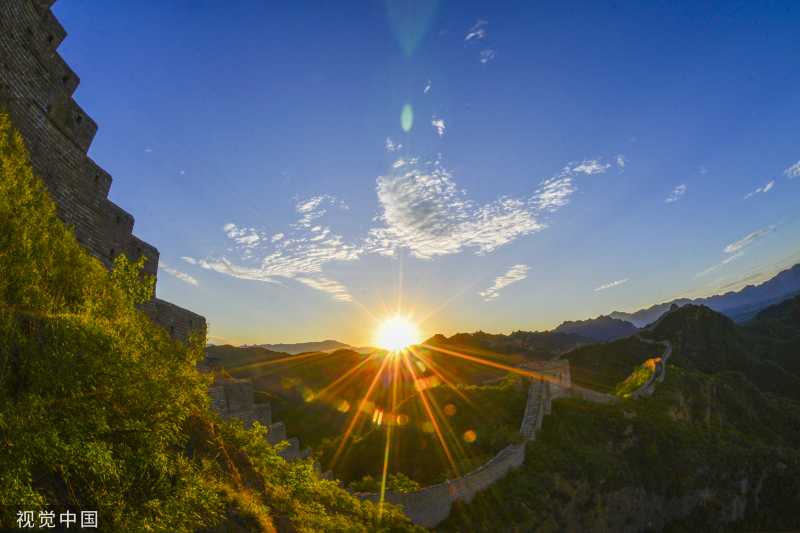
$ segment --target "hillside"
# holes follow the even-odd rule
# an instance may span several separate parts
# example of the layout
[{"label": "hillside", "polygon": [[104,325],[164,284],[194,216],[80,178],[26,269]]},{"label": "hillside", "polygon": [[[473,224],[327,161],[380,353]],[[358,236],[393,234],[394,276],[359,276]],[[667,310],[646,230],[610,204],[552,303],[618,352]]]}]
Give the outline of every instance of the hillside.
[{"label": "hillside", "polygon": [[631,323],[623,320],[601,315],[594,319],[589,319],[582,321],[565,321],[553,331],[570,334],[575,334],[590,338],[594,340],[614,340],[636,332],[637,328]]},{"label": "hillside", "polygon": [[[520,531],[657,531],[671,533],[718,531],[784,531],[800,529],[800,402],[796,397],[798,340],[800,336],[800,297],[789,303],[773,307],[747,327],[737,326],[730,319],[706,307],[689,305],[667,316],[654,331],[642,334],[674,345],[664,382],[657,386],[653,395],[601,404],[570,398],[556,400],[535,441],[529,442],[525,462],[469,504],[456,505],[447,521],[436,528],[441,531],[515,532]],[[600,366],[616,359],[613,352],[594,355]],[[611,382],[605,369],[586,381]],[[613,343],[576,349],[583,361],[590,351]]]},{"label": "hillside", "polygon": [[660,357],[664,350],[663,345],[652,343],[647,343],[633,336],[628,338],[605,343],[600,343],[578,348],[563,356],[570,364],[571,381],[576,384],[589,389],[604,393],[610,393],[617,384],[625,380],[633,371],[636,367],[641,365],[648,360]]},{"label": "hillside", "polygon": [[657,340],[670,340],[673,344],[673,354],[669,364],[694,372],[701,372],[708,375],[726,371],[741,372],[761,389],[767,392],[800,400],[800,359],[796,357],[800,343],[800,329],[796,329],[791,325],[792,317],[790,311],[796,308],[796,303],[787,309],[786,318],[781,318],[779,324],[790,334],[775,335],[757,323],[747,326],[737,326],[731,319],[704,306],[688,305],[669,315],[652,331],[641,336]]}]

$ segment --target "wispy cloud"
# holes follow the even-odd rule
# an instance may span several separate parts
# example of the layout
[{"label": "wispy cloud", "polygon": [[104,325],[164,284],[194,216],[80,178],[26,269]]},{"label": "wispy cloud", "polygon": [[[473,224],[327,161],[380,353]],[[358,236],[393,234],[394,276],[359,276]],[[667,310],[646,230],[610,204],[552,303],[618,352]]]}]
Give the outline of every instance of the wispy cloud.
[{"label": "wispy cloud", "polygon": [[439,135],[442,136],[445,128],[444,124],[443,119],[441,119],[437,121],[434,116],[434,120],[432,121],[432,125],[437,128]]},{"label": "wispy cloud", "polygon": [[148,148],[144,150],[144,152],[149,153],[153,152],[154,151],[150,148]]},{"label": "wispy cloud", "polygon": [[679,186],[672,192],[671,196],[666,199],[665,202],[670,203],[676,201],[684,194],[686,189],[686,185],[684,184]]},{"label": "wispy cloud", "polygon": [[197,264],[197,261],[193,258],[184,256],[180,258],[182,259],[189,263],[193,265]]},{"label": "wispy cloud", "polygon": [[708,171],[705,166],[701,166],[700,169],[700,173],[703,174],[708,172]]},{"label": "wispy cloud", "polygon": [[783,173],[790,179],[796,178],[796,177],[800,176],[800,161],[797,161],[799,162],[784,171]]},{"label": "wispy cloud", "polygon": [[427,93],[430,90],[431,86],[431,80],[428,80],[428,82],[425,88],[424,89],[423,93]]},{"label": "wispy cloud", "polygon": [[756,194],[769,191],[771,189],[772,189],[775,183],[775,180],[773,180],[763,187],[756,190],[752,192],[747,194],[742,200],[745,200],[751,197]]},{"label": "wispy cloud", "polygon": [[595,289],[595,291],[599,291],[602,290],[619,285],[627,281],[628,281],[628,279],[624,279],[603,285]]},{"label": "wispy cloud", "polygon": [[196,280],[187,274],[178,271],[170,268],[166,266],[163,262],[159,261],[159,269],[160,269],[184,281],[194,285],[198,284],[197,280]]},{"label": "wispy cloud", "polygon": [[481,52],[480,57],[480,62],[485,65],[486,63],[495,57],[496,57],[496,52],[490,49],[486,49]]},{"label": "wispy cloud", "polygon": [[395,144],[388,136],[386,142],[386,147],[387,151],[392,152],[393,152],[402,148],[402,144]]},{"label": "wispy cloud", "polygon": [[610,163],[603,165],[599,162],[599,159],[595,159],[593,160],[583,160],[585,161],[571,170],[574,172],[589,174],[600,173],[604,172],[611,166]]},{"label": "wispy cloud", "polygon": [[743,256],[745,252],[741,251],[718,264],[718,265],[712,267],[696,275],[695,274],[695,278],[703,276],[714,271],[733,260]]},{"label": "wispy cloud", "polygon": [[[379,207],[377,222],[357,244],[347,244],[326,225],[320,223],[330,205],[348,208],[340,199],[324,195],[297,202],[296,210],[300,218],[284,233],[275,234],[255,228],[243,228],[232,222],[222,228],[228,240],[225,246],[229,254],[197,260],[187,257],[186,262],[238,278],[284,284],[288,280],[295,280],[309,287],[332,294],[336,299],[347,301],[351,299],[345,287],[325,275],[323,271],[325,264],[336,261],[355,261],[365,254],[376,253],[393,257],[399,248],[406,248],[413,257],[424,259],[471,250],[478,255],[486,254],[522,236],[540,231],[548,226],[541,218],[569,203],[569,198],[577,189],[574,182],[583,174],[590,175],[604,172],[610,166],[595,159],[569,164],[557,175],[541,183],[531,196],[526,198],[499,197],[495,201],[481,205],[467,199],[465,191],[458,189],[450,174],[438,161],[422,164],[416,159],[408,160],[401,158],[392,167],[391,173],[376,179],[376,190]],[[514,281],[528,268],[517,264],[503,279]],[[501,286],[495,286],[489,297]]]},{"label": "wispy cloud", "polygon": [[516,265],[509,270],[506,274],[495,279],[495,282],[493,286],[480,293],[480,296],[485,297],[485,301],[488,301],[493,298],[499,296],[498,291],[502,288],[512,283],[526,278],[526,272],[531,268],[525,265]]},{"label": "wispy cloud", "polygon": [[416,160],[399,160],[394,166],[393,174],[377,178],[377,191],[381,212],[377,218],[384,223],[384,227],[371,229],[365,243],[365,251],[394,256],[398,248],[408,248],[412,256],[425,259],[459,252],[466,248],[473,248],[478,255],[487,253],[524,235],[540,231],[547,226],[538,217],[541,212],[552,212],[569,202],[569,197],[575,190],[574,181],[579,173],[590,174],[602,172],[609,166],[600,164],[598,160],[587,160],[580,164],[572,163],[556,176],[542,183],[531,198],[523,199],[501,197],[493,202],[480,206],[464,198],[466,192],[458,189],[449,172],[441,167],[439,162],[422,165]]},{"label": "wispy cloud", "polygon": [[486,34],[485,29],[481,27],[485,25],[489,22],[483,20],[479,20],[472,28],[468,33],[465,39],[465,43],[476,42],[486,38]]},{"label": "wispy cloud", "polygon": [[347,290],[344,286],[321,275],[313,279],[312,278],[298,277],[297,280],[312,288],[333,294],[334,299],[345,301],[353,301],[352,297],[347,292]]},{"label": "wispy cloud", "polygon": [[280,278],[296,279],[307,286],[333,294],[335,299],[347,301],[351,299],[345,288],[322,274],[322,266],[333,261],[352,261],[359,257],[361,249],[342,243],[342,236],[332,235],[329,228],[318,225],[311,227],[311,221],[322,217],[327,211],[321,207],[327,204],[338,204],[342,210],[348,207],[336,197],[324,195],[298,202],[295,210],[303,217],[296,223],[290,226],[295,230],[287,237],[282,233],[271,236],[255,229],[242,229],[233,223],[226,224],[223,229],[232,241],[229,245],[229,251],[246,252],[246,256],[241,259],[246,264],[239,264],[226,257],[212,258],[196,261],[201,267],[238,278],[283,284]]},{"label": "wispy cloud", "polygon": [[730,253],[738,250],[760,237],[767,234],[776,229],[775,225],[770,227],[757,231],[751,234],[737,242],[729,245],[725,248],[724,253]]},{"label": "wispy cloud", "polygon": [[621,154],[616,157],[616,161],[619,166],[621,167],[625,167],[627,160],[624,155]]}]

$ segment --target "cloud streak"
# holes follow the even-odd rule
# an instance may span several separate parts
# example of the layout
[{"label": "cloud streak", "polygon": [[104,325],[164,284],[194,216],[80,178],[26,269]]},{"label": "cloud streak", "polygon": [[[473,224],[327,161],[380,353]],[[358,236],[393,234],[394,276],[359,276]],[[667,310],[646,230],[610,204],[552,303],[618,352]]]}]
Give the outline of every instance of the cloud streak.
[{"label": "cloud streak", "polygon": [[682,184],[675,189],[672,193],[672,195],[665,200],[665,203],[670,203],[676,201],[684,194],[686,189],[686,185]]},{"label": "cloud streak", "polygon": [[506,274],[495,279],[494,285],[484,291],[479,293],[487,302],[499,296],[498,291],[504,287],[527,277],[525,273],[531,268],[525,265],[514,265]]},{"label": "cloud streak", "polygon": [[159,269],[160,269],[176,277],[181,280],[194,285],[198,285],[198,281],[193,278],[187,274],[178,271],[170,268],[166,266],[163,262],[159,261]]},{"label": "cloud streak", "polygon": [[440,138],[443,134],[445,129],[444,122],[441,118],[440,120],[434,120],[432,121],[432,125],[436,128],[437,128]]},{"label": "cloud streak", "polygon": [[742,248],[751,242],[762,236],[767,234],[776,229],[775,225],[770,227],[757,231],[734,243],[727,246],[724,251],[726,253],[730,253],[738,250]]},{"label": "cloud streak", "polygon": [[756,190],[746,195],[742,200],[745,200],[751,197],[755,194],[766,192],[773,188],[774,184],[775,184],[775,180],[773,180],[763,187]]},{"label": "cloud streak", "polygon": [[486,39],[486,31],[481,27],[485,25],[489,22],[483,20],[479,20],[470,30],[467,35],[465,39],[465,43],[476,42],[483,39]]},{"label": "cloud streak", "polygon": [[695,274],[695,278],[701,277],[716,270],[726,264],[744,255],[743,251],[738,253],[721,262],[721,263],[706,270],[696,275]]},{"label": "cloud streak", "polygon": [[598,291],[602,290],[619,285],[629,280],[627,279],[623,279],[625,280],[621,280],[606,284],[594,289],[594,291]]}]

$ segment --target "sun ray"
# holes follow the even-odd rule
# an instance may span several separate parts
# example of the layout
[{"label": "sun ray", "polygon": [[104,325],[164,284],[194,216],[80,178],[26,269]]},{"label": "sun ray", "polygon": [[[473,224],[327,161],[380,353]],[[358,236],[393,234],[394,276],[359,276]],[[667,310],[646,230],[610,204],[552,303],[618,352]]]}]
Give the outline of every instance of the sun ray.
[{"label": "sun ray", "polygon": [[[453,467],[454,472],[458,475],[458,469],[446,444],[443,438],[435,417],[426,398],[424,389],[420,391],[420,397],[430,418],[435,431],[441,443],[449,462]],[[403,355],[403,361],[406,365],[411,375],[416,382],[416,374],[411,365],[406,354]]]},{"label": "sun ray", "polygon": [[[339,445],[335,454],[331,461],[330,469],[332,470],[337,460],[343,449],[345,444],[355,425],[361,411],[361,409],[356,409],[354,416]],[[379,369],[376,373],[368,390],[364,398],[363,402],[367,402],[387,364],[391,360],[388,358],[384,358]]]}]

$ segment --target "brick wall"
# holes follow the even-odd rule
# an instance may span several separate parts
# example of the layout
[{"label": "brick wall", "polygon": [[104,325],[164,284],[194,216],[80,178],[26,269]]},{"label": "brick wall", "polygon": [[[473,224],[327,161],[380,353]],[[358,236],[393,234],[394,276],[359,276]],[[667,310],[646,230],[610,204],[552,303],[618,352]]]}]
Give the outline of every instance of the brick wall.
[{"label": "brick wall", "polygon": [[[71,97],[80,81],[56,50],[67,34],[50,10],[53,0],[0,0],[0,107],[9,113],[14,127],[20,131],[30,155],[34,173],[43,180],[50,195],[56,203],[58,216],[65,224],[73,226],[75,238],[109,269],[115,257],[124,253],[132,262],[146,256],[145,274],[156,275],[159,256],[158,249],[133,236],[134,217],[107,199],[112,177],[88,157],[87,153],[98,127]],[[179,307],[156,299],[150,306],[142,306],[151,319],[172,333],[174,337],[185,341],[193,330],[204,326],[205,318]]]}]

